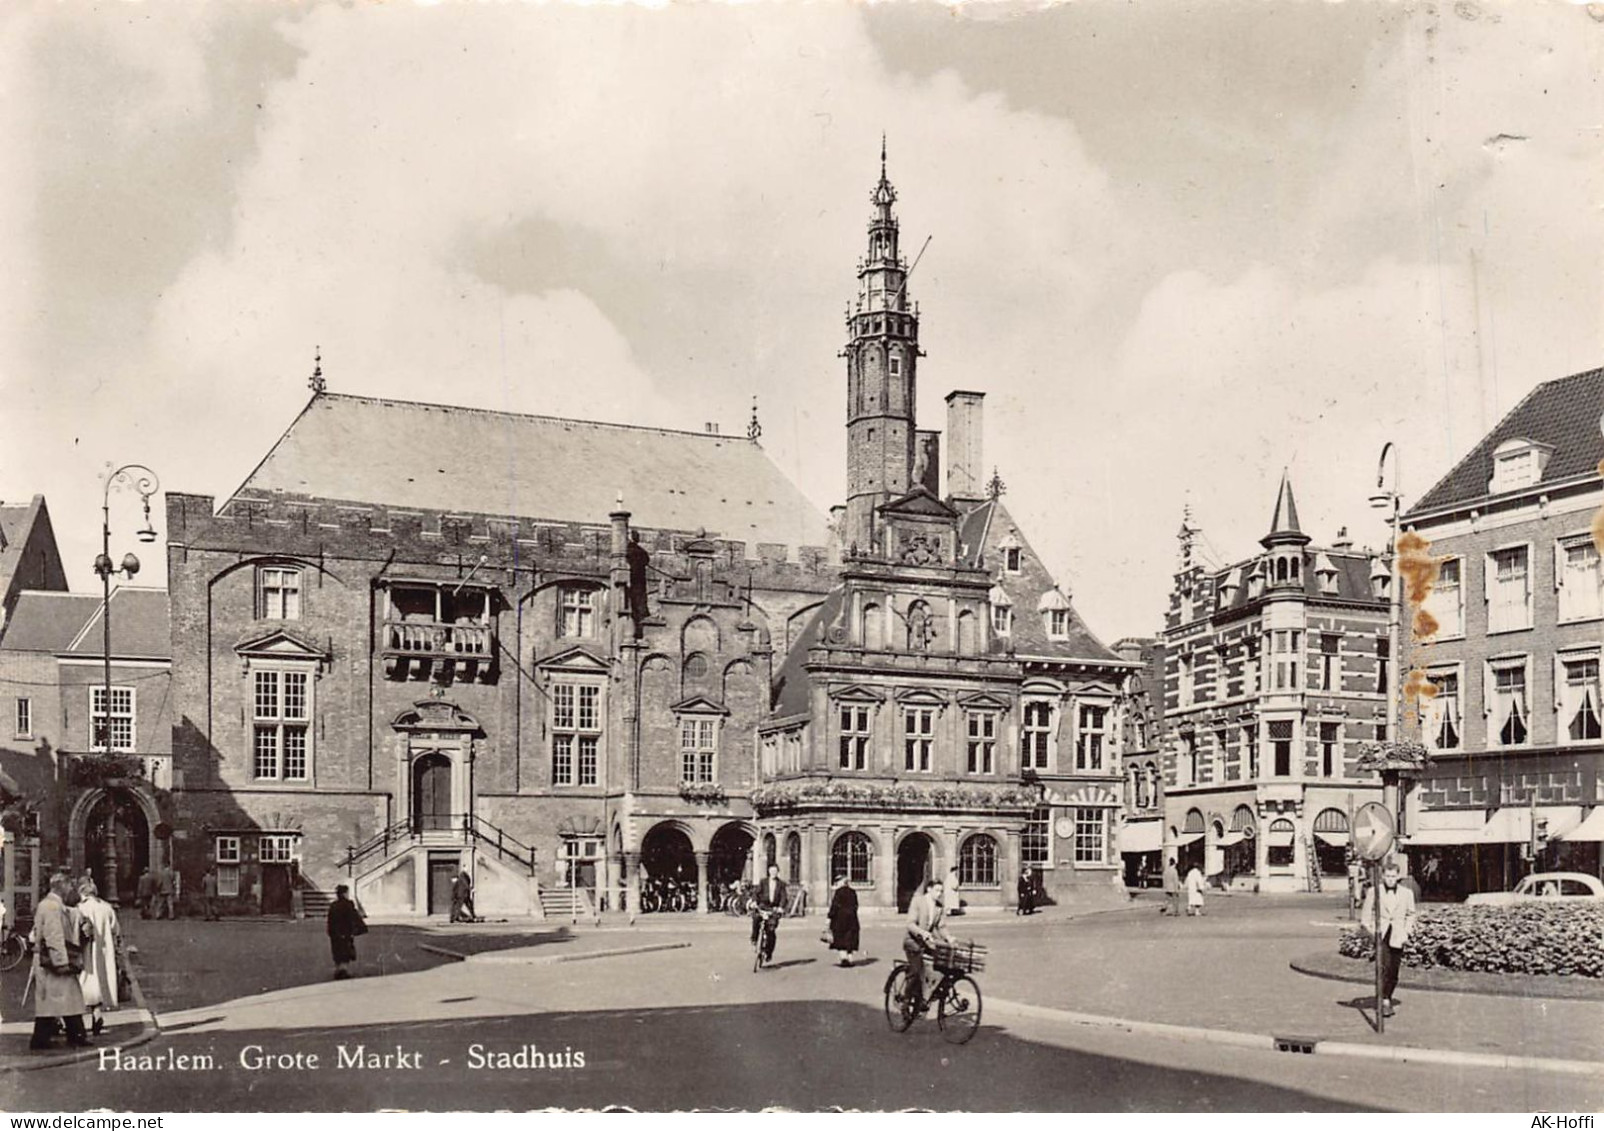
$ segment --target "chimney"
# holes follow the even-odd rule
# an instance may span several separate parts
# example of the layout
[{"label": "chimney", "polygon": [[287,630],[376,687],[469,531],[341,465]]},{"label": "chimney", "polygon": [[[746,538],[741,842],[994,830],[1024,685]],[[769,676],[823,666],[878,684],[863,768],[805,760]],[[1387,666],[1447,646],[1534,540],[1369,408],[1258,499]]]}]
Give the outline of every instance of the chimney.
[{"label": "chimney", "polygon": [[719,424],[715,422],[706,422],[704,426],[705,433],[709,435],[719,435]]},{"label": "chimney", "polygon": [[979,503],[987,497],[984,488],[984,464],[982,442],[982,404],[985,393],[959,390],[947,394],[948,416],[947,486],[949,498],[956,503]]},{"label": "chimney", "polygon": [[939,430],[918,429],[916,433],[916,443],[914,484],[922,486],[933,495],[940,497],[940,440],[941,434]]}]

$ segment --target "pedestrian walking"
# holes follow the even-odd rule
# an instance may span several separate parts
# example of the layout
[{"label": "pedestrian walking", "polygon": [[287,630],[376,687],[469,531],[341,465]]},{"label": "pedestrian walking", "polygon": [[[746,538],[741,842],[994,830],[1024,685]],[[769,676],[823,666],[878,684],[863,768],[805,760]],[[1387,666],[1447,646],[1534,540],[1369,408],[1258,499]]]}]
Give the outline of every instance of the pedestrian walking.
[{"label": "pedestrian walking", "polygon": [[73,909],[79,894],[63,871],[51,874],[49,891],[35,908],[34,931],[35,954],[33,971],[35,1020],[30,1049],[47,1050],[58,1027],[65,1027],[68,1046],[87,1047],[91,1044],[84,1028],[85,1003],[79,976],[83,969],[82,940],[82,920]]},{"label": "pedestrian walking", "polygon": [[349,886],[342,884],[336,886],[336,896],[329,909],[327,919],[327,933],[330,940],[336,980],[349,978],[349,966],[357,961],[356,938],[367,932],[367,926],[357,907],[348,897]]},{"label": "pedestrian walking", "polygon": [[[1381,998],[1376,1004],[1379,1014],[1388,1017],[1393,1015],[1396,1002],[1394,996],[1398,979],[1402,953],[1416,917],[1417,910],[1413,892],[1401,883],[1401,869],[1396,859],[1389,859],[1383,867],[1381,887],[1373,887],[1367,892],[1358,922],[1363,931],[1374,934],[1376,958],[1381,964]],[[1379,927],[1376,921],[1376,904],[1373,900],[1379,900]]]},{"label": "pedestrian walking", "polygon": [[1035,909],[1034,873],[1029,865],[1022,868],[1017,884],[1017,898],[1016,915],[1028,915],[1033,913]]},{"label": "pedestrian walking", "polygon": [[454,879],[452,885],[452,907],[450,921],[455,922],[463,921],[472,922],[476,920],[476,914],[474,909],[473,882],[467,870],[463,868]]},{"label": "pedestrian walking", "polygon": [[218,879],[215,866],[210,866],[203,875],[201,894],[203,918],[208,921],[219,921],[220,917],[218,903]]},{"label": "pedestrian walking", "polygon": [[170,867],[164,866],[158,870],[156,877],[156,890],[153,917],[157,919],[174,919],[173,905],[175,890],[174,873]]},{"label": "pedestrian walking", "polygon": [[1170,855],[1163,872],[1163,889],[1166,899],[1164,913],[1178,917],[1181,913],[1181,880],[1177,865],[1177,857]]},{"label": "pedestrian walking", "polygon": [[120,925],[115,907],[98,896],[98,888],[91,878],[80,881],[78,911],[89,928],[80,980],[87,1015],[91,1020],[91,1032],[97,1035],[104,1030],[104,1011],[117,1008],[120,1003],[119,980]]},{"label": "pedestrian walking", "polygon": [[137,882],[136,893],[136,900],[143,919],[151,919],[157,888],[157,880],[148,867],[142,870]]},{"label": "pedestrian walking", "polygon": [[1204,897],[1206,882],[1200,867],[1195,865],[1188,871],[1185,881],[1187,912],[1188,916],[1203,916],[1205,904]]},{"label": "pedestrian walking", "polygon": [[858,915],[858,898],[845,873],[838,876],[828,911],[828,917],[831,949],[839,954],[839,965],[844,967],[851,966],[853,957],[860,947],[860,925]]}]

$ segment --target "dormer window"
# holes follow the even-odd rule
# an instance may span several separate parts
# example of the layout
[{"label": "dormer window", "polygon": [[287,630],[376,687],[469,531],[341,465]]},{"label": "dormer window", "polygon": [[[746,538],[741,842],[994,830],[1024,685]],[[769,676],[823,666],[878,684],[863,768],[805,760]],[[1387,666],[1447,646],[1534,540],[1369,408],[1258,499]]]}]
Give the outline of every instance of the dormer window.
[{"label": "dormer window", "polygon": [[992,629],[996,634],[1005,635],[1011,634],[1012,620],[1012,603],[1006,592],[999,586],[993,586],[988,596],[991,612]]},{"label": "dormer window", "polygon": [[1503,442],[1493,452],[1489,493],[1495,494],[1529,487],[1539,483],[1553,449],[1530,440],[1517,438]]},{"label": "dormer window", "polygon": [[1043,615],[1043,626],[1049,637],[1056,640],[1067,639],[1071,627],[1070,604],[1068,598],[1059,588],[1055,587],[1046,592],[1038,602],[1038,611]]},{"label": "dormer window", "polygon": [[1048,610],[1047,617],[1047,629],[1049,636],[1055,639],[1064,639],[1069,635],[1070,623],[1069,611],[1064,609]]},{"label": "dormer window", "polygon": [[1022,559],[1021,548],[1017,546],[1004,547],[1004,567],[1007,572],[1014,573],[1020,572]]},{"label": "dormer window", "polygon": [[1317,554],[1315,565],[1315,572],[1319,594],[1324,595],[1338,595],[1338,571],[1331,559],[1325,553]]}]

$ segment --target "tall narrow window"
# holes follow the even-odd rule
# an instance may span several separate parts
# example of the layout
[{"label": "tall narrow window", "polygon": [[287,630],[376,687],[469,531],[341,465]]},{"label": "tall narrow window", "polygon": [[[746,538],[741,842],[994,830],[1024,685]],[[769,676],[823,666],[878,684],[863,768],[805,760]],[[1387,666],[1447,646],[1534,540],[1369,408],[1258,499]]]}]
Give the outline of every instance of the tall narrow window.
[{"label": "tall narrow window", "polygon": [[1497,745],[1524,745],[1528,735],[1528,708],[1526,698],[1526,674],[1524,660],[1493,664],[1492,725]]},{"label": "tall narrow window", "polygon": [[1104,757],[1108,708],[1104,706],[1083,704],[1078,709],[1076,740],[1076,770],[1081,771],[1100,772],[1104,767]]},{"label": "tall narrow window", "polygon": [[1242,727],[1242,733],[1244,748],[1246,752],[1247,774],[1249,780],[1255,779],[1259,776],[1258,753],[1258,733],[1257,726],[1253,724]]},{"label": "tall narrow window", "polygon": [[931,708],[908,708],[904,713],[905,771],[928,772],[932,771],[935,711]]},{"label": "tall narrow window", "polygon": [[1301,690],[1299,682],[1299,662],[1302,645],[1302,633],[1297,630],[1276,630],[1271,633],[1272,646],[1274,690],[1291,691]]},{"label": "tall narrow window", "polygon": [[1005,568],[1008,572],[1015,573],[1020,572],[1022,565],[1022,552],[1020,547],[1014,546],[1005,548],[1004,552]]},{"label": "tall narrow window", "polygon": [[279,620],[299,620],[301,615],[301,573],[299,569],[276,567],[262,567],[258,572],[258,615],[260,619]]},{"label": "tall narrow window", "polygon": [[1198,740],[1194,734],[1189,733],[1183,736],[1183,757],[1186,776],[1185,784],[1198,784],[1200,776]]},{"label": "tall narrow window", "polygon": [[716,779],[717,721],[711,718],[688,717],[681,719],[681,781],[687,783],[710,783]]},{"label": "tall narrow window", "polygon": [[1341,726],[1337,723],[1321,722],[1320,727],[1321,775],[1326,778],[1338,776],[1342,761],[1341,754]]},{"label": "tall narrow window", "polygon": [[[101,752],[110,751],[132,752],[135,748],[135,689],[115,686],[110,689],[110,702],[109,721],[106,703],[106,688],[101,685],[90,688],[92,749]],[[110,740],[109,749],[107,744],[108,728]]]},{"label": "tall narrow window", "polygon": [[253,776],[259,780],[305,781],[309,779],[310,695],[310,674],[304,670],[253,670]]},{"label": "tall narrow window", "polygon": [[1082,807],[1075,809],[1074,861],[1078,864],[1100,865],[1108,863],[1108,809]]},{"label": "tall narrow window", "polygon": [[1284,777],[1291,775],[1294,725],[1292,721],[1283,720],[1269,722],[1269,735],[1273,750],[1274,767],[1273,772],[1275,776]]},{"label": "tall narrow window", "polygon": [[1601,571],[1599,550],[1590,538],[1560,544],[1556,565],[1557,581],[1559,588],[1559,605],[1558,616],[1561,621],[1595,619],[1604,614],[1604,575]]},{"label": "tall narrow window", "polygon": [[559,602],[558,635],[562,637],[589,638],[595,636],[595,590],[571,586],[559,587]]},{"label": "tall narrow window", "polygon": [[551,712],[552,770],[552,785],[589,786],[598,784],[599,741],[602,729],[600,710],[600,687],[593,684],[557,683],[552,686]]},{"label": "tall narrow window", "polygon": [[1329,692],[1341,690],[1341,678],[1340,635],[1324,632],[1320,637],[1319,678],[1318,689]]},{"label": "tall narrow window", "polygon": [[1022,865],[1038,869],[1050,867],[1050,830],[1052,809],[1046,806],[1038,806],[1027,816],[1020,843],[1020,857]]},{"label": "tall narrow window", "polygon": [[1488,632],[1509,631],[1531,627],[1531,596],[1529,552],[1525,545],[1493,551],[1488,557]]},{"label": "tall narrow window", "polygon": [[1574,658],[1561,657],[1560,665],[1563,671],[1563,683],[1560,689],[1561,707],[1561,725],[1565,734],[1574,742],[1598,740],[1601,736],[1599,658],[1594,655]]},{"label": "tall narrow window", "polygon": [[1193,705],[1195,692],[1195,682],[1194,678],[1195,662],[1193,655],[1188,652],[1183,652],[1178,655],[1178,703],[1183,708]]},{"label": "tall narrow window", "polygon": [[1427,674],[1429,680],[1436,693],[1422,701],[1423,733],[1426,743],[1437,751],[1456,750],[1460,744],[1461,715],[1459,677],[1457,671],[1434,671]]},{"label": "tall narrow window", "polygon": [[15,736],[21,738],[32,737],[32,724],[31,699],[24,697],[18,697],[15,702]]},{"label": "tall narrow window", "polygon": [[998,714],[994,712],[971,711],[966,714],[967,734],[967,772],[974,774],[990,774],[995,772],[995,751]]},{"label": "tall narrow window", "polygon": [[863,770],[867,768],[867,752],[871,739],[871,711],[867,706],[845,705],[840,708],[841,735],[840,740],[839,768],[845,770]]},{"label": "tall narrow window", "polygon": [[1438,562],[1438,576],[1424,604],[1425,611],[1437,622],[1436,636],[1440,638],[1451,638],[1464,636],[1464,618],[1462,564],[1463,558],[1451,557]]},{"label": "tall narrow window", "polygon": [[1026,701],[1024,706],[1021,739],[1022,751],[1021,764],[1024,769],[1045,770],[1049,768],[1049,746],[1052,723],[1052,705],[1044,700]]},{"label": "tall narrow window", "polygon": [[997,844],[993,838],[983,833],[976,833],[965,840],[959,849],[959,879],[961,884],[971,887],[996,887],[999,883],[997,867]]},{"label": "tall narrow window", "polygon": [[1377,659],[1377,694],[1384,696],[1389,695],[1391,646],[1389,637],[1383,636],[1378,636],[1375,641],[1375,652]]}]

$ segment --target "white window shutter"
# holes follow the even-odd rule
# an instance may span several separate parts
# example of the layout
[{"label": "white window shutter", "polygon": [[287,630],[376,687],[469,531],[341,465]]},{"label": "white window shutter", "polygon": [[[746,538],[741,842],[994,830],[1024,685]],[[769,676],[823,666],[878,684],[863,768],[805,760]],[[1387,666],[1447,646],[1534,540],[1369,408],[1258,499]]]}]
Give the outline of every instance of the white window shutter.
[{"label": "white window shutter", "polygon": [[1564,677],[1564,668],[1562,659],[1557,653],[1553,658],[1552,664],[1553,672],[1553,693],[1554,707],[1557,717],[1563,709]]},{"label": "white window shutter", "polygon": [[1490,605],[1492,597],[1494,582],[1496,575],[1496,560],[1492,552],[1484,555],[1484,568],[1483,572],[1484,588],[1484,601]]},{"label": "white window shutter", "polygon": [[1565,543],[1557,539],[1554,544],[1554,579],[1553,584],[1556,591],[1562,588],[1564,584]]}]

